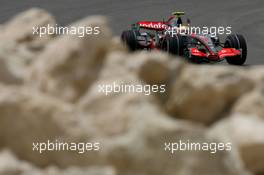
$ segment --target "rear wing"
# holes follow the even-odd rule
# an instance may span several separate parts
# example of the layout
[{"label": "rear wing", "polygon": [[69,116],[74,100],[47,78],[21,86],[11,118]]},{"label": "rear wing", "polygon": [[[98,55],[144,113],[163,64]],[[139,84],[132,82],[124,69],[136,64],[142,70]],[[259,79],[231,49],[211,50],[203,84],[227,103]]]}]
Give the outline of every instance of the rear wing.
[{"label": "rear wing", "polygon": [[137,23],[132,25],[132,28],[137,29],[143,28],[144,29],[152,30],[161,31],[167,28],[167,26],[165,22],[161,21],[139,21],[141,22],[137,22]]}]

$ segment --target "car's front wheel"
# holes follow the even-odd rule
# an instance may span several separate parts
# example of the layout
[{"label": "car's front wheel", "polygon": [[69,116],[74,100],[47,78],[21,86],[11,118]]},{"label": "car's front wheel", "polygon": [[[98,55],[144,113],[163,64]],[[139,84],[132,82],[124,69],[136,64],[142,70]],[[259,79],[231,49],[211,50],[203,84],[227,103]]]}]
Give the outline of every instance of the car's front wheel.
[{"label": "car's front wheel", "polygon": [[236,65],[243,65],[245,63],[247,56],[247,46],[245,38],[241,35],[237,34],[230,34],[232,35],[228,35],[225,41],[224,47],[227,48],[233,48],[241,50],[241,54],[240,56],[232,57],[227,57],[226,60],[229,64]]}]

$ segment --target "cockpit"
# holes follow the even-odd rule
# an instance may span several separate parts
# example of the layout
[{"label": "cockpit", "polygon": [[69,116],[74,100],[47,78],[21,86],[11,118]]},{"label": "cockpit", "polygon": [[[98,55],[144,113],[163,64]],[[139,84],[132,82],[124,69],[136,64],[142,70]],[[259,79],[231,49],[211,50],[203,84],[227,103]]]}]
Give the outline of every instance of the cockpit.
[{"label": "cockpit", "polygon": [[189,47],[195,47],[199,50],[205,53],[207,53],[209,50],[208,49],[212,50],[210,51],[216,53],[217,51],[210,37],[211,36],[205,35],[198,35],[200,34],[196,35],[196,37],[191,37],[189,43],[190,43]]}]

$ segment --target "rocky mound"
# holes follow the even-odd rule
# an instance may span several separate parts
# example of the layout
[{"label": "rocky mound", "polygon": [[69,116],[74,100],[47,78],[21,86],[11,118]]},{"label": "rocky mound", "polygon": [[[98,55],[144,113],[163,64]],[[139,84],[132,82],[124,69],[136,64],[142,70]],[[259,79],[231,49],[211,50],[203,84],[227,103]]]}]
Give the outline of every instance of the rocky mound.
[{"label": "rocky mound", "polygon": [[[97,36],[88,36],[81,38],[74,35],[46,36],[42,37],[32,36],[32,26],[38,26],[55,25],[55,19],[45,11],[38,9],[31,9],[15,17],[0,27],[0,165],[0,175],[46,174],[51,175],[69,174],[79,175],[83,174],[94,175],[173,175],[223,175],[264,174],[264,74],[263,67],[236,67],[220,65],[192,65],[161,52],[140,52],[131,54],[121,45],[119,39],[112,37],[106,18],[99,16],[92,16],[75,23],[71,26],[100,26],[101,34]],[[82,154],[68,151],[40,153],[32,150],[32,143],[37,142],[42,143],[48,140],[62,140],[66,142],[100,142],[100,151],[93,151]],[[170,152],[165,148],[165,143],[173,143],[179,140],[198,143],[209,143],[232,142],[232,151],[218,151],[213,154],[208,151],[180,151]],[[98,91],[99,86],[114,83],[120,84],[125,83],[133,85],[165,85],[166,93],[152,93],[147,95],[143,93],[117,93],[111,92],[107,95]]]}]

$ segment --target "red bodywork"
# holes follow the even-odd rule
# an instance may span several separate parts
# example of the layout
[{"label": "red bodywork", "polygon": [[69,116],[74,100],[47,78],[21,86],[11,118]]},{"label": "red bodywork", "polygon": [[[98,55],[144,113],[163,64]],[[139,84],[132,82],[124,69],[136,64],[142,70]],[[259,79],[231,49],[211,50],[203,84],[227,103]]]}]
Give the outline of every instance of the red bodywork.
[{"label": "red bodywork", "polygon": [[242,53],[238,50],[233,48],[223,48],[217,53],[205,53],[201,51],[196,48],[190,48],[191,55],[194,56],[203,58],[207,58],[211,61],[220,61],[224,59],[226,58],[224,57],[231,57],[240,56],[241,54]]},{"label": "red bodywork", "polygon": [[192,56],[204,58],[206,58],[210,61],[221,61],[227,57],[234,57],[239,56],[241,55],[241,51],[234,48],[222,48],[221,50],[217,51],[213,51],[206,43],[208,42],[208,38],[195,35],[196,34],[192,34],[191,37],[196,39],[202,43],[200,44],[203,44],[207,51],[205,52],[199,50],[198,48],[194,47],[189,49]]},{"label": "red bodywork", "polygon": [[221,49],[218,53],[219,58],[230,57],[238,56],[242,54],[241,53],[239,50],[232,48],[225,48]]}]

